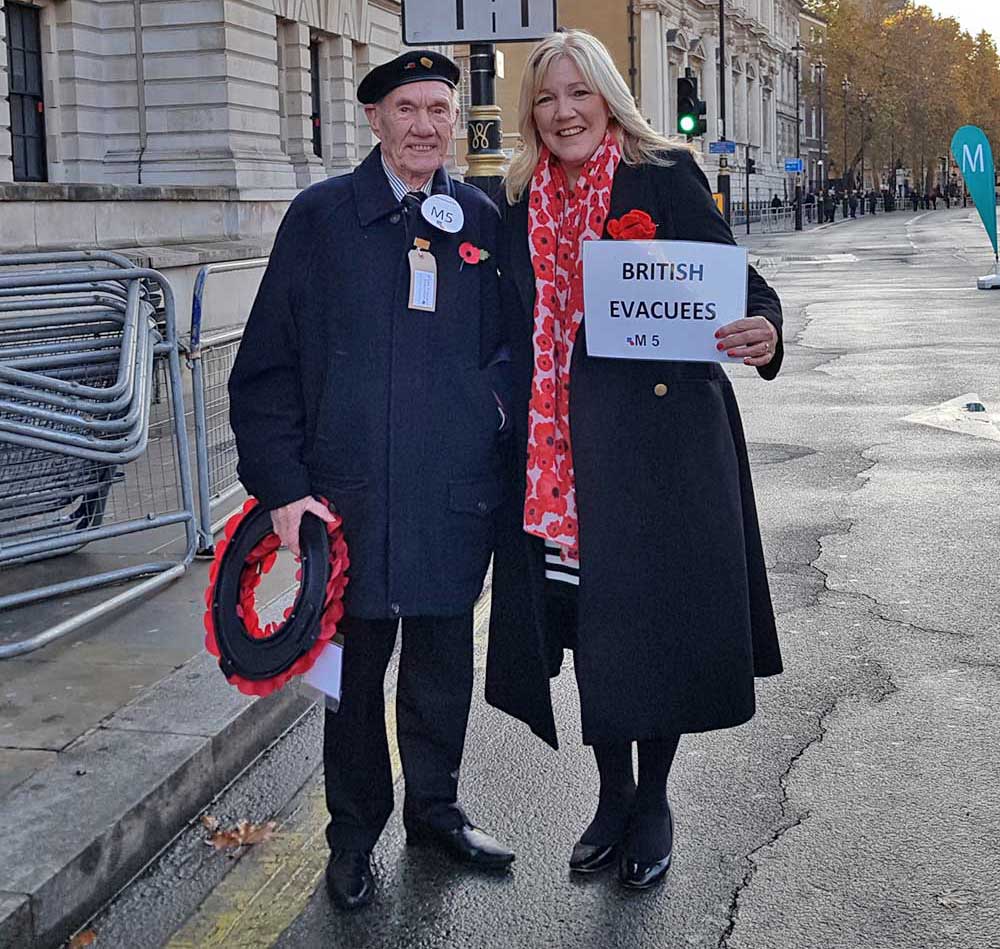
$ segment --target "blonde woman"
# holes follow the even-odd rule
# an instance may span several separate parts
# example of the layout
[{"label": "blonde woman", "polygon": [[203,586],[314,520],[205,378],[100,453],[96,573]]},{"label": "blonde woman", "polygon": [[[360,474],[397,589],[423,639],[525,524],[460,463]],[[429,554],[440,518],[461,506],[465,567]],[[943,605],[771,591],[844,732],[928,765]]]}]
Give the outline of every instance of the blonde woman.
[{"label": "blonde woman", "polygon": [[[514,435],[512,498],[501,511],[494,565],[487,698],[557,747],[548,679],[558,673],[564,647],[572,648],[581,704],[583,742],[593,747],[600,779],[596,813],[572,851],[570,869],[591,873],[617,863],[622,884],[641,889],[660,883],[670,864],[674,832],[666,782],[681,734],[739,725],[754,714],[754,677],[778,674],[781,664],[741,421],[732,388],[719,364],[589,358],[583,315],[581,248],[584,240],[637,237],[735,243],[690,149],[665,140],[644,121],[604,45],[584,31],[554,33],[534,48],[523,76],[520,100],[521,151],[512,163],[501,208],[506,227],[498,248],[503,312],[512,348]],[[719,351],[770,380],[776,375],[782,358],[780,302],[770,286],[750,269],[747,314],[717,329]],[[633,742],[638,743],[638,782],[633,771]]]}]

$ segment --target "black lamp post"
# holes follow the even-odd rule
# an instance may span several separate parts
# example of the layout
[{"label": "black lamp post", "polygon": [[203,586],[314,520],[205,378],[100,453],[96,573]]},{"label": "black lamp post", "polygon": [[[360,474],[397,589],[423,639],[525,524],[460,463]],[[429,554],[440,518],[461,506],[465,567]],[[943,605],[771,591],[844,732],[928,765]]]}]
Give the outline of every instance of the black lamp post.
[{"label": "black lamp post", "polygon": [[820,143],[819,147],[820,159],[818,163],[820,167],[820,189],[825,191],[827,174],[826,170],[825,139],[825,130],[824,94],[825,86],[824,79],[827,65],[821,57],[813,65],[818,78],[819,98],[819,135]]},{"label": "black lamp post", "polygon": [[848,136],[847,132],[848,126],[848,104],[847,99],[851,84],[849,78],[845,75],[841,83],[843,95],[843,154],[842,179],[842,186],[845,191],[845,213],[847,204],[846,192],[848,188],[848,171],[847,162],[848,144],[847,140]]},{"label": "black lamp post", "polygon": [[[802,157],[801,150],[801,123],[800,108],[801,104],[800,87],[800,54],[806,49],[797,41],[791,50],[794,58],[795,106],[796,121],[795,126],[795,154],[797,159],[801,161]],[[795,230],[800,232],[803,228],[802,213],[802,173],[798,172],[796,176],[794,204],[795,209],[794,214]]]},{"label": "black lamp post", "polygon": [[[725,58],[726,39],[725,26],[725,0],[719,0],[719,40],[718,57],[719,95],[719,117],[720,121],[719,136],[721,141],[726,141],[726,81]],[[731,186],[727,155],[722,153],[719,157],[718,190],[722,197],[725,220],[731,224],[732,219],[731,208]]]},{"label": "black lamp post", "polygon": [[865,143],[867,109],[867,105],[872,95],[863,89],[858,93],[858,98],[860,105],[861,129],[861,189],[864,193],[865,177]]},{"label": "black lamp post", "polygon": [[470,43],[470,81],[471,104],[468,123],[468,170],[465,180],[479,187],[492,197],[497,193],[504,173],[505,157],[502,148],[501,110],[495,99],[496,59],[495,45],[491,43]]}]

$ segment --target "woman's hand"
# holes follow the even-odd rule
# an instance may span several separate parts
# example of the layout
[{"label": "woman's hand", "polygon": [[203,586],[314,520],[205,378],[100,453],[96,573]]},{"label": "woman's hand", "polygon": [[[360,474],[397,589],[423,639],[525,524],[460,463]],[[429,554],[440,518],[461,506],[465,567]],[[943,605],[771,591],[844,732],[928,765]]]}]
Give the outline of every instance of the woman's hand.
[{"label": "woman's hand", "polygon": [[727,355],[731,358],[743,358],[744,364],[758,367],[765,366],[773,359],[778,341],[778,333],[772,323],[762,316],[750,316],[721,326],[714,336],[721,341],[716,345],[719,350],[727,350]]}]

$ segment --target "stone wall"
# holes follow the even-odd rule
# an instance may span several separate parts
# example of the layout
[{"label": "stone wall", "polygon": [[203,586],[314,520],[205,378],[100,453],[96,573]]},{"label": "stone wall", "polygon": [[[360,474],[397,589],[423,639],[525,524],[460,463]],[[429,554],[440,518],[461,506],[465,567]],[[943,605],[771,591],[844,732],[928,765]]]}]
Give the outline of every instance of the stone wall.
[{"label": "stone wall", "polygon": [[[400,46],[400,8],[398,0],[141,0],[33,0],[41,10],[49,181],[167,185],[194,184],[238,188],[241,197],[253,200],[288,199],[300,188],[326,175],[349,170],[371,146],[371,134],[355,101],[356,77],[396,54]],[[319,45],[323,158],[313,154],[311,121],[310,42]],[[5,102],[0,102],[0,181],[12,180],[9,114]],[[7,93],[6,47],[0,31],[0,98]],[[141,49],[136,51],[136,15],[140,16]]]}]

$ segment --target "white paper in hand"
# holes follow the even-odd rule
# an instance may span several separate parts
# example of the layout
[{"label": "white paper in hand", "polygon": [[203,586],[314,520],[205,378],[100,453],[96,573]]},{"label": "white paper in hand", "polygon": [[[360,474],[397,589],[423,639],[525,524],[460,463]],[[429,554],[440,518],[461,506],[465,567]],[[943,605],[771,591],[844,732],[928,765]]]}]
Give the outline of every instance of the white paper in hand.
[{"label": "white paper in hand", "polygon": [[326,698],[326,707],[334,711],[339,707],[341,692],[343,645],[336,638],[324,647],[313,666],[301,677],[303,683],[321,692]]},{"label": "white paper in hand", "polygon": [[734,362],[716,347],[715,331],[720,326],[746,316],[747,284],[747,252],[745,248],[709,243],[678,241],[587,241],[583,246],[585,318],[587,351],[590,356],[618,358]]}]

